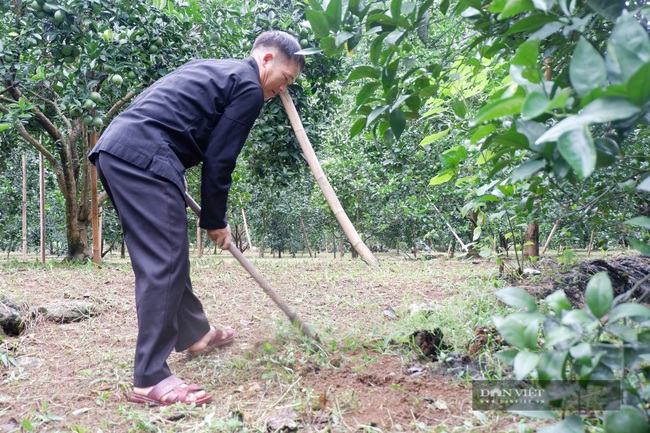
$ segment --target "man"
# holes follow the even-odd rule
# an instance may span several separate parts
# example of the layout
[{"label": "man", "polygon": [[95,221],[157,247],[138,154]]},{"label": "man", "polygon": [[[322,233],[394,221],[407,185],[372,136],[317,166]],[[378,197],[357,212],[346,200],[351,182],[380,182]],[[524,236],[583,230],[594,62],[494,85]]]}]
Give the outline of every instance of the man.
[{"label": "man", "polygon": [[226,215],[227,198],[237,157],[264,102],[283,91],[294,81],[305,65],[304,56],[294,54],[301,49],[296,39],[283,31],[264,32],[256,39],[250,57],[244,60],[193,60],[159,80],[137,98],[132,105],[111,123],[89,156],[96,167],[100,179],[119,216],[135,275],[135,288],[138,329],[134,369],[134,388],[129,401],[157,405],[169,405],[177,402],[200,405],[210,402],[212,397],[196,385],[188,385],[171,373],[166,361],[172,350],[185,351],[191,359],[233,341],[235,334],[231,328],[221,329],[210,325],[200,302],[192,292],[189,270],[188,229],[184,196],[184,170],[202,162],[201,204],[202,210],[200,224],[215,243],[227,251],[231,242],[231,234]]}]

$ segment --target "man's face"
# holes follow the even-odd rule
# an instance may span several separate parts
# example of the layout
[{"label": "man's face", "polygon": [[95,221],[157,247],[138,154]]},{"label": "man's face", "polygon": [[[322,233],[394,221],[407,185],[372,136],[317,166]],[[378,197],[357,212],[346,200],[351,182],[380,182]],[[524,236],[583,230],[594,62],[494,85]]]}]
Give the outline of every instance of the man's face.
[{"label": "man's face", "polygon": [[286,59],[283,55],[273,52],[268,52],[263,55],[260,71],[260,78],[264,93],[264,99],[267,100],[273,97],[279,93],[285,91],[290,84],[292,84],[300,72],[300,66],[293,61]]}]

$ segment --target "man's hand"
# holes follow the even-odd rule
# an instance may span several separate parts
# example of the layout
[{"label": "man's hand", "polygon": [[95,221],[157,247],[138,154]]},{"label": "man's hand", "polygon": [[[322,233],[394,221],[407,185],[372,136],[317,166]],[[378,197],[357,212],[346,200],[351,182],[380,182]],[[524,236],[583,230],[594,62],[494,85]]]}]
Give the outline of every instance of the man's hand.
[{"label": "man's hand", "polygon": [[225,228],[217,229],[211,229],[207,230],[208,236],[218,245],[220,245],[222,250],[229,250],[231,242],[231,232],[228,224]]}]

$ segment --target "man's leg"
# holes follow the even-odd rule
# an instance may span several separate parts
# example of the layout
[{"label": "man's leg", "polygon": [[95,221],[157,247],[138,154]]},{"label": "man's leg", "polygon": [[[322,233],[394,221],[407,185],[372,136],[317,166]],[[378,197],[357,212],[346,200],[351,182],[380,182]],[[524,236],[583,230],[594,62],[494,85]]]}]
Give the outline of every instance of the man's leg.
[{"label": "man's leg", "polygon": [[100,178],[119,215],[136,278],[136,305],[139,329],[136,350],[134,374],[134,386],[140,388],[153,386],[172,374],[165,360],[176,346],[181,351],[211,331],[200,302],[192,292],[189,277],[189,252],[186,210],[182,194],[174,184],[146,170],[141,169],[109,154],[101,153],[96,162]]}]

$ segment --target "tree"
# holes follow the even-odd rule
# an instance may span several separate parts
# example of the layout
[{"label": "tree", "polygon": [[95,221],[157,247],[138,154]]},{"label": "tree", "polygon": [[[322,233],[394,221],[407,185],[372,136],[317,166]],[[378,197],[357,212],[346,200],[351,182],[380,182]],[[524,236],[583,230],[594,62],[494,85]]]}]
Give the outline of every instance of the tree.
[{"label": "tree", "polygon": [[31,2],[15,2],[2,10],[0,18],[0,105],[1,123],[12,127],[24,140],[43,154],[55,172],[58,186],[65,200],[67,257],[70,261],[88,256],[88,238],[87,229],[89,213],[90,169],[86,156],[93,140],[111,118],[141,90],[141,84],[147,85],[187,59],[190,53],[188,23],[173,15],[167,15],[145,4],[123,0],[115,1],[63,0],[58,3],[35,0]]}]

